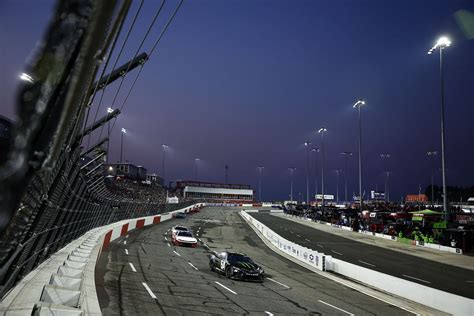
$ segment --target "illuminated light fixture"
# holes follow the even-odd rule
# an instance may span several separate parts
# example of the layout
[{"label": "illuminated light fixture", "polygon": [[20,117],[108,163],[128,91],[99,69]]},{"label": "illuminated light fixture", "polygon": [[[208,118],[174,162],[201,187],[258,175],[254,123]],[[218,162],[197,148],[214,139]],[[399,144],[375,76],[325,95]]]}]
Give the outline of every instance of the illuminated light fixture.
[{"label": "illuminated light fixture", "polygon": [[327,129],[325,128],[320,128],[318,131],[318,133],[322,133],[327,132]]},{"label": "illuminated light fixture", "polygon": [[309,146],[311,143],[308,141],[307,140],[304,144],[305,146]]},{"label": "illuminated light fixture", "polygon": [[125,128],[121,128],[121,132],[125,134],[127,133],[126,129]]},{"label": "illuminated light fixture", "polygon": [[441,36],[436,43],[428,52],[428,54],[432,54],[438,47],[441,49],[443,49],[450,46],[451,44],[451,42],[449,38],[445,36]]},{"label": "illuminated light fixture", "polygon": [[25,73],[22,73],[19,77],[21,80],[26,81],[30,83],[33,83],[34,81],[34,79],[29,75]]},{"label": "illuminated light fixture", "polygon": [[360,99],[360,100],[357,101],[353,106],[353,108],[357,108],[363,105],[365,105],[365,101]]},{"label": "illuminated light fixture", "polygon": [[112,113],[114,110],[110,107],[107,108],[107,113]]}]

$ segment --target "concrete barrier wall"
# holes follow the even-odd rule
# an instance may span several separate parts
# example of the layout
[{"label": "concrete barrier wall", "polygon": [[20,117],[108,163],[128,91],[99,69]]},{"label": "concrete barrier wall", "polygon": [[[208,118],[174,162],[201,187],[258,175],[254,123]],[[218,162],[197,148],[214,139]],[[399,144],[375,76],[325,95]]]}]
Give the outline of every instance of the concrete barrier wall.
[{"label": "concrete barrier wall", "polygon": [[101,315],[95,285],[95,266],[100,253],[109,246],[111,242],[133,230],[165,221],[171,219],[174,213],[181,212],[187,212],[194,208],[206,206],[204,203],[198,203],[188,207],[168,213],[147,217],[125,220],[105,226],[95,228],[64,247],[32,271],[0,301],[0,315],[32,315],[33,311],[39,315]]},{"label": "concrete barrier wall", "polygon": [[327,258],[326,265],[327,269],[382,290],[434,308],[449,313],[456,315],[474,315],[474,300],[435,289],[402,279],[372,270],[337,259],[333,258]]},{"label": "concrete barrier wall", "polygon": [[262,235],[276,247],[291,256],[300,261],[310,265],[316,268],[321,271],[325,271],[325,255],[314,250],[304,247],[292,242],[285,239],[251,216],[247,212],[243,210],[240,213],[243,218],[249,223],[262,233]]},{"label": "concrete barrier wall", "polygon": [[[349,278],[381,290],[419,303],[442,311],[456,315],[474,315],[474,300],[435,289],[386,274],[340,260],[321,253],[317,254],[323,258],[321,260],[324,264],[322,271],[332,271]],[[281,245],[285,243],[284,239],[262,224],[243,210],[240,215],[248,222],[255,227],[269,240],[277,247],[289,254],[295,257],[295,253],[293,249],[304,248],[293,243],[290,244],[290,251],[282,249]],[[386,238],[386,235],[376,237]],[[299,260],[306,263],[305,260]],[[329,222],[327,224],[332,226]]]}]

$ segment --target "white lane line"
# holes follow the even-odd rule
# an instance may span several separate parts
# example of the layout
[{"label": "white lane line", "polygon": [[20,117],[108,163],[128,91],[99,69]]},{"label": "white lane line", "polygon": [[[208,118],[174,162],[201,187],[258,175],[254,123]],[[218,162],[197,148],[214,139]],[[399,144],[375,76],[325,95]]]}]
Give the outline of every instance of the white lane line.
[{"label": "white lane line", "polygon": [[191,262],[188,262],[189,265],[197,271],[198,269],[198,268],[194,266]]},{"label": "white lane line", "polygon": [[238,294],[236,292],[232,290],[220,283],[216,281],[215,282],[215,283],[227,290],[232,293],[236,295]]},{"label": "white lane line", "polygon": [[129,264],[133,272],[137,272],[137,271],[132,263],[129,262]]},{"label": "white lane line", "polygon": [[285,228],[286,231],[289,231],[287,230],[289,229]]},{"label": "white lane line", "polygon": [[171,247],[169,243],[166,244],[168,245],[166,246]]},{"label": "white lane line", "polygon": [[403,274],[404,277],[405,275],[405,277],[420,281],[426,283],[430,284],[431,282],[421,279],[407,275]]},{"label": "white lane line", "polygon": [[297,237],[301,237],[301,236],[297,234]]},{"label": "white lane line", "polygon": [[343,255],[344,254],[331,250],[331,252],[332,252],[339,255]]},{"label": "white lane line", "polygon": [[166,240],[168,240],[166,236],[163,238]]},{"label": "white lane line", "polygon": [[474,280],[468,280],[465,282],[470,283],[474,283]]},{"label": "white lane line", "polygon": [[310,240],[306,238],[304,239],[309,242],[310,242]]},{"label": "white lane line", "polygon": [[265,311],[266,314],[270,316],[271,316],[275,315],[271,313],[272,312]]},{"label": "white lane line", "polygon": [[321,300],[318,300],[318,302],[319,302],[326,305],[338,310],[345,313],[349,315],[354,315],[354,314],[344,310],[340,308],[330,304]]},{"label": "white lane line", "polygon": [[291,232],[293,235],[294,232],[290,230],[290,234]]},{"label": "white lane line", "polygon": [[151,290],[148,285],[144,282],[142,282],[142,284],[145,288],[149,294],[153,299],[156,299],[157,298],[153,292]]},{"label": "white lane line", "polygon": [[324,246],[317,244],[318,247],[323,248],[324,248]]},{"label": "white lane line", "polygon": [[267,277],[266,279],[278,284],[286,288],[290,289],[290,287],[273,279]]},{"label": "white lane line", "polygon": [[373,267],[377,267],[376,266],[367,262],[360,260],[357,261],[359,262],[366,265]]},{"label": "white lane line", "polygon": [[126,235],[125,238],[128,238],[129,236],[130,235]]},{"label": "white lane line", "polygon": [[173,251],[177,256],[181,256],[178,252],[174,251]]},{"label": "white lane line", "polygon": [[128,255],[129,255],[128,249],[125,249],[125,254]]},{"label": "white lane line", "polygon": [[123,243],[125,246],[127,244],[125,239]]}]

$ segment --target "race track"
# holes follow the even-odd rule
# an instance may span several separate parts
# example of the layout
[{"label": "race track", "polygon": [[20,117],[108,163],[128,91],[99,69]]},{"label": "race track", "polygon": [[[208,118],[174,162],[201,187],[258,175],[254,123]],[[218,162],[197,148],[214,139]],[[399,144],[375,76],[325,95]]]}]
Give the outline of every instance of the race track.
[{"label": "race track", "polygon": [[474,299],[474,283],[468,281],[474,280],[474,271],[421,258],[381,247],[370,245],[322,231],[278,216],[274,216],[268,213],[249,213],[249,214],[284,238],[305,247],[313,249],[342,260],[367,268],[444,291],[469,298]]},{"label": "race track", "polygon": [[[412,315],[409,312],[351,289],[299,266],[269,250],[253,231],[238,214],[237,209],[213,208],[205,208],[199,213],[189,216],[185,219],[176,219],[131,232],[126,236],[114,242],[102,254],[96,268],[96,286],[102,311],[106,315],[193,315],[216,314],[224,315],[237,314],[280,315],[300,314],[381,315]],[[257,283],[232,280],[209,270],[208,266],[210,251],[204,246],[197,248],[174,247],[170,242],[169,229],[178,223],[189,226],[213,251],[228,250],[245,253],[265,268],[266,278],[265,283]]]}]

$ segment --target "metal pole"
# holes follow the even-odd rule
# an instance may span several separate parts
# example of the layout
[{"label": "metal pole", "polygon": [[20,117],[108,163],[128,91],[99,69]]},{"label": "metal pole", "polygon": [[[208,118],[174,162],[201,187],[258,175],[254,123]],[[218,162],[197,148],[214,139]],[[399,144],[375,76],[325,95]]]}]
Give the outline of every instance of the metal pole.
[{"label": "metal pole", "polygon": [[124,162],[123,161],[123,138],[124,134],[122,131],[121,136],[121,142],[120,157],[120,163]]},{"label": "metal pole", "polygon": [[339,202],[339,171],[341,170],[337,169],[336,172],[336,204],[340,203]]},{"label": "metal pole", "polygon": [[292,203],[293,201],[293,169],[290,169],[290,199]]},{"label": "metal pole", "polygon": [[442,171],[443,193],[443,208],[445,220],[449,219],[448,209],[447,194],[446,182],[445,165],[445,137],[444,124],[445,126],[444,119],[444,94],[443,71],[443,47],[440,47],[439,52],[440,50],[440,75],[441,97],[441,140],[442,162]]},{"label": "metal pole", "polygon": [[359,122],[359,154],[358,152],[359,158],[359,189],[360,207],[360,211],[362,214],[363,208],[362,187],[362,169],[361,148],[362,144],[361,139],[362,130],[361,125],[361,107],[359,104],[358,108]]},{"label": "metal pole", "polygon": [[259,199],[260,203],[262,201],[261,196],[261,183],[262,169],[265,167],[260,166],[259,168],[258,166],[259,174]]},{"label": "metal pole", "polygon": [[387,171],[387,200],[389,203],[390,199],[390,171]]},{"label": "metal pole", "polygon": [[348,158],[348,154],[345,154],[345,166],[344,173],[345,189],[345,203],[349,202],[348,201],[347,194],[347,172]]},{"label": "metal pole", "polygon": [[166,181],[165,180],[165,146],[162,145],[163,156],[162,161],[162,173],[163,183],[165,186]]},{"label": "metal pole", "polygon": [[434,173],[432,169],[431,176],[431,190],[432,196],[431,194],[432,207],[434,207]]},{"label": "metal pole", "polygon": [[197,183],[197,171],[198,173],[197,166],[198,168],[197,163],[197,159],[195,159],[195,180]]},{"label": "metal pole", "polygon": [[307,173],[306,186],[306,190],[307,204],[309,204],[309,171],[309,142],[307,146],[306,145],[307,162]]},{"label": "metal pole", "polygon": [[109,161],[109,152],[110,136],[110,120],[108,123],[108,127],[107,138],[108,136],[107,142],[107,146],[106,151],[107,149],[106,161],[108,165]]},{"label": "metal pole", "polygon": [[322,187],[322,210],[324,210],[324,205],[325,201],[324,194],[324,131],[322,131],[321,134],[321,145],[322,159],[321,163],[322,167],[321,177]]},{"label": "metal pole", "polygon": [[318,168],[317,170],[318,154],[317,156],[318,151],[316,149],[315,151],[315,193],[316,207],[317,205],[317,198],[316,198],[318,191],[318,185],[317,176],[317,172]]}]

